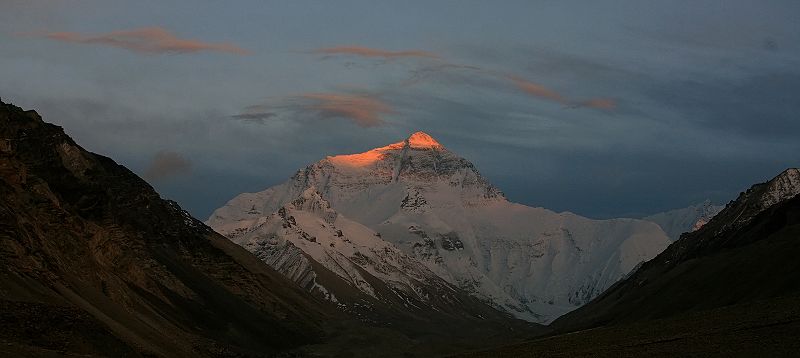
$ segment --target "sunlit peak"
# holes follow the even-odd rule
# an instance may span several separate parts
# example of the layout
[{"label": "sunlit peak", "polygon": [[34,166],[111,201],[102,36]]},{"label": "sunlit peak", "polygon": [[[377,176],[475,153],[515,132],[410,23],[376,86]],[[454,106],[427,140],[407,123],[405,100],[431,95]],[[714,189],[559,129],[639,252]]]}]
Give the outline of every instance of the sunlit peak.
[{"label": "sunlit peak", "polygon": [[419,131],[412,134],[407,140],[408,145],[412,148],[418,148],[422,149],[433,148],[442,148],[443,146],[431,136],[424,132]]},{"label": "sunlit peak", "polygon": [[444,149],[442,145],[428,134],[420,131],[414,133],[405,140],[382,147],[373,149],[364,153],[332,156],[326,158],[335,165],[342,167],[361,168],[371,166],[377,162],[383,160],[387,155],[387,153],[397,152],[402,150],[407,146],[413,149]]}]

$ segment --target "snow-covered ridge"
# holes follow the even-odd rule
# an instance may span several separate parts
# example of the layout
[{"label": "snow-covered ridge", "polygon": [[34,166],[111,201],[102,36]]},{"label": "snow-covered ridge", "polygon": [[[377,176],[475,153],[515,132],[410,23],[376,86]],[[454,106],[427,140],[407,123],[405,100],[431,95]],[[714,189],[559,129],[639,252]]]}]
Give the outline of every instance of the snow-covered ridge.
[{"label": "snow-covered ridge", "polygon": [[[334,257],[333,250],[350,260],[352,253],[347,245],[339,244],[328,234],[322,233],[326,221],[310,225],[329,209],[337,213],[334,225],[348,236],[344,226],[370,233],[359,250],[369,251],[369,246],[389,245],[398,249],[409,259],[408,264],[424,266],[420,270],[433,273],[440,278],[520,318],[545,323],[587,302],[625,275],[637,265],[661,252],[671,241],[655,223],[632,219],[592,220],[569,213],[559,213],[508,202],[500,190],[484,179],[471,163],[448,150],[429,135],[419,131],[403,141],[357,154],[328,157],[299,171],[287,182],[258,193],[241,194],[213,213],[207,223],[222,233],[248,232],[242,238],[249,240],[267,235],[261,228],[258,235],[249,232],[283,208],[308,235],[314,236],[319,244],[311,244],[289,231],[276,236],[287,240],[313,258],[324,257],[314,250],[322,250]],[[314,206],[314,219],[286,205],[307,196],[311,187],[330,208]],[[373,255],[377,263],[390,258]],[[406,277],[417,277],[420,273],[406,272]],[[404,265],[389,265],[407,270],[412,270]],[[279,228],[269,228],[268,232],[283,231]]]},{"label": "snow-covered ridge", "polygon": [[344,305],[336,296],[339,288],[319,279],[313,263],[319,263],[353,288],[378,300],[384,300],[380,293],[381,287],[375,287],[375,278],[388,287],[409,307],[429,301],[434,293],[444,299],[455,290],[426,268],[391,244],[381,239],[379,234],[338,214],[312,185],[296,199],[282,207],[275,213],[258,218],[254,221],[244,220],[219,228],[220,233],[252,252],[259,258],[303,287],[332,301]]},{"label": "snow-covered ridge", "polygon": [[653,222],[659,225],[673,241],[677,240],[682,233],[695,231],[699,229],[707,223],[725,207],[718,205],[713,205],[709,199],[701,203],[684,208],[671,210],[641,218],[644,220]]}]

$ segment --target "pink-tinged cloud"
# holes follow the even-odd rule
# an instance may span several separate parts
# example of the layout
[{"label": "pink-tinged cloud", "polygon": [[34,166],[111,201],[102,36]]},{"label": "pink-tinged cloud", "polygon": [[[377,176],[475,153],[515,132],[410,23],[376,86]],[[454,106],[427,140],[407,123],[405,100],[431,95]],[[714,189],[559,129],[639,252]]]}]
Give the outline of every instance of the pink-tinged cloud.
[{"label": "pink-tinged cloud", "polygon": [[191,171],[191,161],[185,158],[181,154],[170,151],[159,151],[154,156],[145,171],[143,177],[148,180],[152,180],[156,181],[179,175],[186,174]]},{"label": "pink-tinged cloud", "polygon": [[71,43],[104,45],[121,48],[141,53],[155,54],[168,53],[193,53],[206,51],[228,53],[240,55],[249,55],[249,51],[234,45],[226,43],[210,43],[197,40],[183,39],[177,37],[165,29],[158,27],[147,27],[138,29],[119,31],[96,35],[87,35],[71,32],[54,32],[42,34],[47,38],[52,40]]},{"label": "pink-tinged cloud", "polygon": [[382,115],[394,112],[389,105],[378,99],[366,96],[343,94],[318,93],[300,95],[300,97],[306,100],[313,101],[308,108],[318,111],[322,116],[335,117],[342,117],[351,119],[358,125],[362,127],[373,127],[383,124]]},{"label": "pink-tinged cloud", "polygon": [[429,58],[439,58],[439,56],[430,52],[418,50],[392,51],[356,46],[342,46],[338,47],[324,48],[312,51],[313,53],[327,55],[348,55],[373,58],[393,59],[406,57]]},{"label": "pink-tinged cloud", "polygon": [[560,94],[541,85],[531,82],[520,77],[514,76],[508,76],[507,78],[513,82],[518,89],[530,95],[550,100],[561,103],[567,103],[568,101]]},{"label": "pink-tinged cloud", "polygon": [[603,98],[598,98],[594,99],[590,99],[585,101],[580,104],[583,106],[593,108],[595,109],[606,110],[610,111],[615,109],[617,105],[615,100],[611,99]]}]

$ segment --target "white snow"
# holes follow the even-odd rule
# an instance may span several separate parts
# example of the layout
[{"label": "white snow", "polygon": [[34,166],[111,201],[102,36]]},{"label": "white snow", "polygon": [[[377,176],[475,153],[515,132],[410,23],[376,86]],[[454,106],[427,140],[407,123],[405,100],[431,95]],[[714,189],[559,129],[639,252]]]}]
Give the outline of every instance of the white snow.
[{"label": "white snow", "polygon": [[718,205],[713,205],[709,199],[704,202],[681,209],[677,209],[655,214],[642,218],[644,220],[653,222],[659,225],[667,234],[672,241],[679,239],[680,235],[684,233],[696,231],[702,227],[725,207]]},{"label": "white snow", "polygon": [[[376,264],[359,266],[385,281],[408,283],[408,278],[419,278],[430,272],[480,298],[523,319],[546,323],[592,299],[639,264],[661,252],[671,242],[662,229],[652,222],[632,219],[592,220],[570,213],[559,213],[509,202],[500,191],[485,180],[469,162],[446,149],[427,134],[416,133],[406,140],[359,154],[328,157],[297,172],[289,181],[261,192],[241,194],[213,213],[206,224],[242,245],[274,235],[279,242],[288,241],[364,292],[369,292],[369,286],[351,266],[356,251],[368,256]],[[326,210],[286,206],[298,198],[307,198],[313,192],[337,215],[333,224],[322,220]],[[297,221],[296,227],[283,229],[275,213],[282,208]],[[304,240],[296,228],[316,238],[317,243]],[[333,234],[338,228],[351,242],[344,242]]]},{"label": "white snow", "polygon": [[250,251],[270,265],[310,291],[318,291],[332,301],[337,302],[335,293],[322,282],[318,282],[309,259],[321,264],[353,287],[366,294],[379,299],[375,290],[363,272],[375,277],[393,289],[426,302],[429,286],[444,285],[438,277],[390,243],[379,238],[376,232],[339,214],[329,206],[312,185],[298,197],[274,213],[256,218],[251,217],[217,226],[216,230]]}]

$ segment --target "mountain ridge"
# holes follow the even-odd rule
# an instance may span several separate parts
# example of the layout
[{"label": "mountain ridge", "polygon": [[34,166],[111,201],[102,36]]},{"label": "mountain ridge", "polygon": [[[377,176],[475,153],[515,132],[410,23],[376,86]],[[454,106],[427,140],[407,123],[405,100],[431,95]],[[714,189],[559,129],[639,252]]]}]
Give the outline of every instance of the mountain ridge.
[{"label": "mountain ridge", "polygon": [[532,355],[546,357],[587,356],[608,357],[669,356],[794,356],[800,347],[797,336],[800,331],[800,246],[800,201],[796,169],[790,168],[767,182],[755,185],[743,192],[705,225],[696,231],[684,234],[664,251],[586,305],[559,318],[551,324],[553,331],[543,337],[532,338],[530,342],[462,355],[470,357],[487,357]]},{"label": "mountain ridge", "polygon": [[[667,246],[667,238],[656,224],[633,219],[591,220],[569,213],[559,213],[509,202],[501,191],[484,178],[470,162],[454,153],[423,132],[417,132],[404,140],[360,153],[327,157],[300,170],[286,182],[257,193],[243,193],[215,211],[206,222],[224,234],[247,227],[268,213],[273,213],[313,186],[338,213],[381,234],[382,239],[390,242],[450,283],[499,308],[524,319],[544,323],[586,301],[626,274],[641,261],[653,256]],[[554,269],[571,277],[561,279],[547,273]],[[509,270],[517,270],[516,278],[506,277]],[[525,263],[529,259],[537,261],[536,265]],[[559,254],[564,249],[569,255]]]},{"label": "mountain ridge", "polygon": [[695,231],[699,229],[713,218],[718,213],[725,207],[721,205],[714,205],[709,199],[702,202],[685,208],[671,210],[646,216],[641,219],[644,220],[655,222],[665,231],[672,241],[676,241],[682,233]]},{"label": "mountain ridge", "polygon": [[[739,302],[748,302],[755,297],[770,298],[782,296],[784,291],[800,293],[800,286],[788,283],[787,277],[794,277],[800,268],[793,255],[800,255],[796,242],[800,201],[800,170],[791,167],[767,182],[754,185],[734,199],[708,223],[696,231],[683,234],[681,238],[630,276],[607,291],[590,304],[554,322],[555,327],[585,327],[603,322],[629,321],[635,317],[664,317],[675,312],[717,307]],[[677,291],[671,298],[671,305],[665,305],[659,299],[667,289]],[[718,276],[713,286],[710,279],[700,275],[711,275],[716,272],[726,272]],[[694,291],[705,299],[699,303],[688,295]],[[636,295],[637,305],[630,305],[631,296],[638,290],[643,291]],[[685,288],[680,288],[681,282],[692,282]],[[734,299],[731,291],[742,293]],[[653,295],[653,290],[661,290],[658,295]],[[624,313],[619,310],[630,304]],[[749,271],[743,267],[753,267]]]}]

